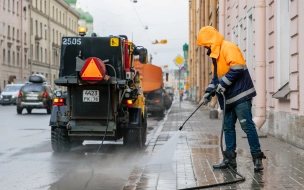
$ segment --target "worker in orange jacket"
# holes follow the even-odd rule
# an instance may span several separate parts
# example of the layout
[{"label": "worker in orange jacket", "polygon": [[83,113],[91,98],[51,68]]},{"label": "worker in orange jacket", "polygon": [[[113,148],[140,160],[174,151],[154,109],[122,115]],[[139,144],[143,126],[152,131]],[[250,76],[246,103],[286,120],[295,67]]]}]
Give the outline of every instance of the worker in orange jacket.
[{"label": "worker in orange jacket", "polygon": [[231,42],[224,40],[224,37],[214,28],[210,26],[205,26],[200,29],[197,40],[197,44],[204,47],[208,50],[207,53],[212,59],[213,64],[212,67],[213,77],[209,85],[205,91],[204,100],[205,103],[210,102],[211,98],[207,98],[209,94],[215,90],[218,98],[218,101],[222,110],[224,109],[224,100],[221,93],[224,93],[226,100],[225,120],[224,127],[224,133],[226,149],[223,153],[225,158],[221,163],[213,165],[213,168],[218,169],[227,168],[228,164],[234,168],[237,168],[236,157],[236,137],[235,124],[238,119],[242,129],[247,135],[248,141],[254,164],[254,171],[258,171],[263,170],[262,158],[266,158],[260,148],[260,145],[255,125],[252,119],[252,98],[256,96],[256,92],[251,78],[241,51],[236,45]]}]

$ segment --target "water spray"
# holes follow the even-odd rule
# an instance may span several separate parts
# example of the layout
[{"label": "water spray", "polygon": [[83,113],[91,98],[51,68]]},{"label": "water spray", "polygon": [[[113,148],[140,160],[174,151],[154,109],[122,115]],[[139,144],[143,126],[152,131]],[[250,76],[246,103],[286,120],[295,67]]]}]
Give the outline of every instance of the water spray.
[{"label": "water spray", "polygon": [[[237,179],[237,180],[220,183],[213,184],[201,186],[181,189],[179,190],[190,190],[207,188],[221,186],[235,183],[243,181],[245,181],[245,177],[239,173],[228,163],[227,164],[228,166],[231,171],[241,177],[242,178]],[[223,116],[221,133],[220,138],[220,146],[222,155],[225,161],[225,156],[223,152],[223,146],[222,142],[223,140],[223,135],[225,119],[226,104],[226,100],[225,96],[223,92],[221,92],[219,93],[223,96],[224,102]],[[179,129],[180,131],[182,130],[184,125],[192,116],[202,105],[205,105],[209,102],[205,102],[205,101],[201,103],[196,109],[185,121],[181,126]],[[210,97],[215,95],[215,92],[217,88],[215,87],[213,91],[212,90],[206,98],[207,99],[209,99],[212,98]]]}]

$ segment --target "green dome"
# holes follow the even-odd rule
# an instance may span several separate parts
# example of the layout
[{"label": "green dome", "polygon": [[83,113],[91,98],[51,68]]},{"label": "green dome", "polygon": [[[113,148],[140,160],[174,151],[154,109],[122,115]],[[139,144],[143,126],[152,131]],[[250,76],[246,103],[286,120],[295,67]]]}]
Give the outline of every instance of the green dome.
[{"label": "green dome", "polygon": [[86,15],[80,7],[79,9],[78,7],[77,12],[80,13],[80,19],[85,20],[86,20]]},{"label": "green dome", "polygon": [[93,23],[93,19],[94,20],[90,13],[87,11],[85,12],[86,22],[89,23]]},{"label": "green dome", "polygon": [[69,3],[67,4],[72,4],[76,5],[77,1],[78,0],[65,0],[65,2]]}]

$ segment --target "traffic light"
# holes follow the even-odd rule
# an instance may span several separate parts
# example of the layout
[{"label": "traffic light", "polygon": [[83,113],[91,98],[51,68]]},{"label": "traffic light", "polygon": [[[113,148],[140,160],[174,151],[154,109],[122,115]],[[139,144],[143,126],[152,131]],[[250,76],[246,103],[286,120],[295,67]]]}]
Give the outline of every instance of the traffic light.
[{"label": "traffic light", "polygon": [[168,83],[168,79],[169,75],[168,77],[169,73],[166,73],[166,80]]}]

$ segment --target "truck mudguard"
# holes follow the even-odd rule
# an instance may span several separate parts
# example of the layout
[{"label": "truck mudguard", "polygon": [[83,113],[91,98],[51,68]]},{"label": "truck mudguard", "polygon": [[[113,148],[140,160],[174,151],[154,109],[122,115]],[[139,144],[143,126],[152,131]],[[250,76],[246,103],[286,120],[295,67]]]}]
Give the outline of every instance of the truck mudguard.
[{"label": "truck mudguard", "polygon": [[142,112],[140,107],[130,107],[128,108],[129,114],[129,121],[128,128],[141,128],[142,126]]},{"label": "truck mudguard", "polygon": [[68,117],[65,122],[64,118],[66,117],[62,117],[67,109],[67,106],[53,106],[52,112],[51,114],[49,126],[57,126],[60,122],[60,124],[64,124],[65,123],[64,127],[67,123],[68,121]]}]

